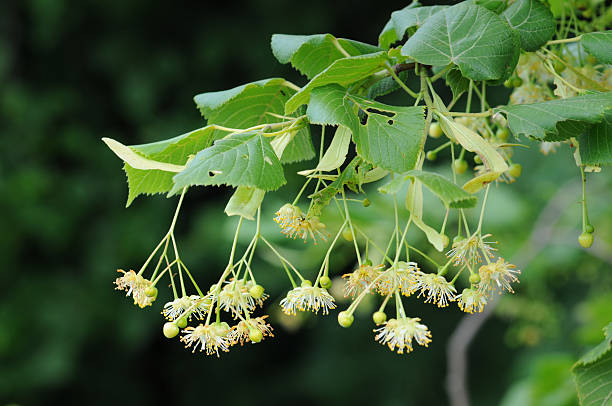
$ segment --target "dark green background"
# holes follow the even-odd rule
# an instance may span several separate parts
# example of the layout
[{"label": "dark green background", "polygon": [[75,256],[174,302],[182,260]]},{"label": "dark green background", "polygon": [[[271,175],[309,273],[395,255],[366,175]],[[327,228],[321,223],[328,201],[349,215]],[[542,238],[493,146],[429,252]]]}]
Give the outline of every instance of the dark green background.
[{"label": "dark green background", "polygon": [[[112,287],[117,268],[137,268],[166,231],[176,201],[159,196],[139,198],[126,210],[127,186],[120,162],[99,140],[109,136],[129,145],[172,137],[204,124],[191,99],[197,92],[221,90],[263,78],[281,76],[303,85],[304,79],[275,60],[268,46],[271,33],[328,33],[373,43],[391,12],[404,6],[405,2],[308,1],[204,2],[10,0],[0,3],[0,259],[0,404],[205,404],[320,404],[445,405],[446,341],[463,315],[454,306],[442,312],[413,298],[407,301],[411,314],[423,317],[435,336],[431,346],[400,357],[374,342],[369,312],[359,317],[350,330],[338,328],[334,315],[307,319],[298,332],[288,332],[275,322],[275,339],[233,350],[219,359],[185,351],[177,340],[168,341],[161,335],[162,318],[158,311],[169,294],[164,291],[153,308],[141,311]],[[556,229],[552,244],[525,268],[515,297],[501,303],[502,316],[489,320],[470,349],[470,388],[475,405],[497,405],[509,390],[526,391],[536,405],[575,404],[568,366],[590,345],[597,342],[611,308],[609,168],[592,177],[590,203],[598,256],[577,249],[580,214],[578,183],[564,196],[567,209]],[[537,152],[537,145],[524,141],[532,148],[518,151],[516,161],[523,163],[524,175],[511,187],[504,185],[492,190],[488,232],[494,233],[502,254],[509,258],[529,234],[535,218],[560,186],[580,176],[567,147],[546,158]],[[235,222],[221,213],[230,191],[224,188],[190,190],[176,232],[185,260],[204,285],[214,281],[226,261]],[[266,236],[292,249],[306,249],[300,242],[285,242],[271,220],[272,212],[300,188],[288,170],[290,184],[264,203]],[[276,304],[288,287],[276,266],[259,257],[257,270]],[[359,221],[373,232],[384,232],[388,202],[374,199],[371,209],[359,211]],[[334,270],[339,274],[351,267],[351,245],[343,244],[333,259]],[[314,273],[315,266],[296,252],[295,259],[307,275]],[[493,104],[503,103],[509,91],[500,88],[489,92]],[[429,213],[438,225],[441,213]],[[543,399],[551,393],[556,396],[550,404]],[[507,396],[506,404],[523,404]]]}]

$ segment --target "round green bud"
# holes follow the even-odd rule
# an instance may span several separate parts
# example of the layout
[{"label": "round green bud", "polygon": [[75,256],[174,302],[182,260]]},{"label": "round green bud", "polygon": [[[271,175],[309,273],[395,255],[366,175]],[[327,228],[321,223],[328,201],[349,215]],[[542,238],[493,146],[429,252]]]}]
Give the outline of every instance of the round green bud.
[{"label": "round green bud", "polygon": [[354,320],[354,316],[346,311],[340,311],[338,315],[338,322],[342,327],[347,328],[351,326]]},{"label": "round green bud", "polygon": [[249,290],[249,295],[255,299],[259,299],[263,296],[264,292],[264,287],[258,284],[254,284]]},{"label": "round green bud", "polygon": [[429,129],[429,135],[433,138],[438,138],[442,136],[443,134],[443,132],[438,122],[432,122]]},{"label": "round green bud", "polygon": [[426,157],[429,161],[433,161],[436,160],[437,156],[437,153],[434,151],[429,151],[426,153]]},{"label": "round green bud", "polygon": [[148,297],[157,297],[158,291],[158,289],[154,286],[150,285],[152,286],[148,286],[145,290],[145,295]]},{"label": "round green bud", "polygon": [[468,165],[466,161],[462,159],[456,159],[453,163],[453,167],[454,171],[458,174],[462,174],[466,172]]},{"label": "round green bud", "polygon": [[441,234],[441,236],[443,244],[443,248],[446,248],[449,244],[449,237],[447,235],[443,234]]},{"label": "round green bud", "polygon": [[506,79],[508,80],[504,81],[503,85],[507,88],[511,88],[513,87],[513,83],[512,79]]},{"label": "round green bud", "polygon": [[478,284],[481,280],[480,275],[476,273],[472,273],[469,278],[469,282],[472,284]]},{"label": "round green bud", "polygon": [[230,329],[228,323],[224,322],[217,322],[212,324],[212,326],[216,335],[222,337],[226,336],[229,333]]},{"label": "round green bud", "polygon": [[327,289],[331,288],[332,284],[332,280],[327,276],[322,276],[320,279],[320,286],[326,289]]},{"label": "round green bud", "polygon": [[514,88],[519,87],[523,84],[523,80],[519,77],[517,76],[512,79],[512,84]]},{"label": "round green bud", "polygon": [[166,338],[172,338],[176,337],[179,333],[179,328],[175,323],[171,322],[166,322],[163,327],[163,333]]},{"label": "round green bud", "polygon": [[342,233],[343,238],[347,241],[353,241],[353,235],[351,230],[349,229],[351,228],[345,228]]},{"label": "round green bud", "polygon": [[374,313],[372,317],[375,324],[378,325],[383,324],[387,319],[387,318],[386,314],[382,311],[378,311]]},{"label": "round green bud", "polygon": [[188,323],[187,317],[181,317],[181,318],[175,321],[176,325],[181,329],[186,327]]},{"label": "round green bud", "polygon": [[498,140],[502,142],[506,142],[508,140],[509,136],[509,132],[507,128],[499,128],[496,133],[496,136]]},{"label": "round green bud", "polygon": [[480,156],[477,154],[475,154],[473,158],[474,163],[479,164],[479,165],[482,164],[482,160]]},{"label": "round green bud", "polygon": [[256,329],[251,329],[249,332],[249,337],[250,341],[254,343],[258,343],[262,341],[263,337],[263,333],[260,330]]},{"label": "round green bud", "polygon": [[369,207],[371,204],[370,200],[366,198],[367,199],[364,199],[362,203],[364,207]]},{"label": "round green bud", "polygon": [[516,163],[515,163],[511,165],[508,171],[508,175],[509,175],[512,177],[517,178],[521,176],[522,171],[522,167],[520,164]]},{"label": "round green bud", "polygon": [[371,260],[370,259],[366,259],[366,260],[363,265],[370,266],[374,265],[373,264]]},{"label": "round green bud", "polygon": [[465,237],[461,235],[458,235],[453,238],[453,244],[458,243],[464,240],[465,238]]},{"label": "round green bud", "polygon": [[584,248],[588,248],[592,246],[594,238],[592,234],[587,232],[585,232],[580,235],[578,240],[580,245]]},{"label": "round green bud", "polygon": [[309,280],[305,279],[301,282],[301,286],[304,287],[312,287],[312,282]]},{"label": "round green bud", "polygon": [[592,234],[594,231],[595,230],[593,225],[591,224],[586,224],[585,229],[586,232]]}]

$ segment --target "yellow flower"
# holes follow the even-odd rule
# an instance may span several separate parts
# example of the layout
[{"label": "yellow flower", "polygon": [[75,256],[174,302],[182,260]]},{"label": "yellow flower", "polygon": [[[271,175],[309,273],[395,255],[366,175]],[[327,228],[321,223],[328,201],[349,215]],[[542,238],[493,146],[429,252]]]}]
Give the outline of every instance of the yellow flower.
[{"label": "yellow flower", "polygon": [[311,311],[315,313],[321,310],[324,315],[328,314],[330,309],[334,309],[337,307],[333,297],[329,294],[325,288],[306,286],[300,286],[289,291],[287,295],[280,303],[283,312],[288,315],[295,315],[299,311]]},{"label": "yellow flower", "polygon": [[186,312],[188,312],[187,319],[191,320],[192,315],[201,320],[209,310],[213,299],[208,295],[204,297],[197,295],[192,295],[190,296],[183,296],[165,304],[162,313],[168,320],[173,321],[178,319]]},{"label": "yellow flower", "polygon": [[362,264],[354,271],[348,274],[342,275],[342,278],[346,280],[344,288],[344,297],[352,296],[353,298],[367,288],[376,278],[384,267],[383,265],[379,265],[375,266]]},{"label": "yellow flower", "polygon": [[419,323],[421,318],[409,318],[403,317],[399,319],[391,319],[385,322],[383,326],[372,331],[377,333],[374,339],[384,345],[386,344],[390,350],[394,351],[397,349],[398,354],[409,353],[413,350],[412,341],[414,340],[420,345],[427,347],[431,340],[431,334],[426,325]]},{"label": "yellow flower", "polygon": [[491,236],[491,234],[487,234],[483,236],[474,235],[454,243],[451,250],[446,253],[447,257],[452,258],[454,265],[458,265],[462,263],[468,265],[473,265],[482,262],[481,253],[488,258],[493,258],[493,253],[496,249],[490,246],[496,242],[486,242],[486,238]]},{"label": "yellow flower", "polygon": [[291,238],[301,238],[306,242],[309,236],[316,244],[318,237],[325,241],[326,241],[328,237],[326,230],[326,225],[321,222],[317,216],[305,216],[302,212],[299,207],[289,204],[284,204],[277,212],[274,221],[278,223],[282,230],[282,233]]},{"label": "yellow flower", "polygon": [[126,296],[132,296],[135,305],[138,305],[141,309],[152,304],[156,297],[157,296],[148,296],[146,293],[147,288],[153,287],[152,282],[135,273],[133,270],[126,272],[123,270],[119,269],[118,272],[123,273],[123,276],[116,278],[115,282],[117,290],[122,290],[126,291]]},{"label": "yellow flower", "polygon": [[228,352],[231,345],[232,344],[228,334],[223,334],[219,329],[212,325],[206,325],[200,324],[196,327],[187,327],[183,330],[185,334],[181,338],[180,340],[185,343],[186,348],[193,346],[192,352],[195,352],[200,345],[200,352],[205,350],[207,355],[216,354],[219,358],[219,350],[226,352]]},{"label": "yellow flower", "polygon": [[459,296],[457,296],[458,301],[458,305],[462,311],[469,313],[479,312],[483,311],[484,307],[487,303],[487,299],[486,294],[476,289],[465,288]]},{"label": "yellow flower", "polygon": [[229,337],[230,341],[234,344],[240,343],[241,347],[244,342],[251,342],[250,335],[253,329],[260,331],[263,337],[273,337],[272,331],[273,331],[272,327],[266,323],[267,314],[261,317],[251,318],[248,320],[242,320],[230,330]]},{"label": "yellow flower", "polygon": [[376,284],[376,289],[379,294],[386,296],[398,290],[404,295],[408,296],[415,292],[415,285],[418,278],[422,273],[420,272],[417,264],[413,262],[408,262],[400,261],[393,267],[385,271]]},{"label": "yellow flower", "polygon": [[422,296],[426,297],[425,303],[431,302],[438,305],[438,307],[446,307],[451,302],[455,300],[456,294],[456,288],[446,280],[443,276],[432,273],[425,274],[421,273],[417,279],[415,285],[415,291],[420,290],[418,297]]},{"label": "yellow flower", "polygon": [[479,290],[486,294],[496,290],[500,294],[505,290],[511,293],[514,293],[511,283],[520,281],[517,276],[522,272],[520,270],[516,270],[514,265],[506,262],[501,256],[496,262],[481,266],[479,270],[479,275],[481,279],[479,286]]}]

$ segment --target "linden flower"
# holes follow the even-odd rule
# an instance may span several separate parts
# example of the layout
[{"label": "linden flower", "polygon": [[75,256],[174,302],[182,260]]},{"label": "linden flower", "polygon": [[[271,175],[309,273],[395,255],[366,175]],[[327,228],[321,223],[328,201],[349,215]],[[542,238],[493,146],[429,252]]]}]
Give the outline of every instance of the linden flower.
[{"label": "linden flower", "polygon": [[520,270],[516,270],[514,265],[508,263],[502,258],[498,258],[497,262],[481,266],[479,270],[479,275],[481,279],[479,286],[479,290],[486,294],[493,291],[496,291],[501,294],[505,290],[511,293],[514,293],[510,283],[519,281],[517,276],[522,272]]},{"label": "linden flower", "polygon": [[268,316],[266,315],[261,317],[252,318],[248,320],[242,320],[230,330],[229,338],[233,344],[237,344],[239,342],[241,346],[246,342],[251,341],[250,336],[251,330],[255,329],[262,333],[262,337],[273,337],[272,328],[265,320]]},{"label": "linden flower", "polygon": [[189,313],[187,317],[189,321],[193,315],[198,319],[202,319],[210,309],[212,303],[212,299],[209,295],[202,297],[198,295],[193,295],[189,296],[183,296],[165,304],[162,313],[168,320],[173,321],[179,319],[187,310]]},{"label": "linden flower", "polygon": [[482,312],[487,302],[486,294],[478,290],[467,288],[462,291],[462,293],[457,296],[458,301],[458,305],[462,311],[469,313]]},{"label": "linden flower", "polygon": [[555,153],[557,148],[560,147],[561,143],[559,142],[548,142],[544,141],[546,142],[540,142],[539,145],[540,152],[545,155],[547,155],[550,153]]},{"label": "linden flower", "polygon": [[153,286],[152,282],[135,273],[133,270],[126,272],[120,269],[117,271],[124,274],[113,282],[117,285],[116,289],[126,291],[126,296],[132,295],[135,305],[137,305],[141,308],[151,305],[155,299],[155,296],[148,296],[145,292],[147,288]]},{"label": "linden flower", "polygon": [[456,288],[446,280],[443,276],[432,273],[425,274],[421,273],[415,283],[415,291],[420,290],[418,297],[425,296],[426,298],[425,303],[431,302],[438,305],[438,307],[446,307],[451,302],[455,300],[456,294]]},{"label": "linden flower", "polygon": [[250,294],[249,289],[242,279],[233,279],[225,284],[218,295],[218,301],[221,308],[226,311],[231,313],[236,318],[244,312],[250,312],[256,307],[256,302]]},{"label": "linden flower", "polygon": [[183,330],[185,333],[180,340],[185,343],[186,348],[193,346],[192,352],[195,352],[200,345],[200,352],[205,350],[207,355],[216,354],[219,358],[219,349],[227,353],[232,343],[228,334],[222,335],[219,332],[213,325],[204,325],[200,324],[196,327],[187,327]]},{"label": "linden flower", "polygon": [[315,313],[321,310],[324,315],[328,314],[330,309],[334,309],[337,307],[333,297],[329,294],[325,288],[305,286],[295,288],[288,292],[287,296],[279,302],[284,313],[288,315],[296,315],[297,311],[311,311]]},{"label": "linden flower", "polygon": [[353,298],[367,288],[376,278],[384,267],[383,265],[379,265],[375,266],[362,264],[353,272],[348,274],[342,275],[342,278],[346,280],[344,287],[344,297],[352,296]]},{"label": "linden flower", "polygon": [[277,211],[274,220],[282,229],[282,233],[291,238],[302,238],[305,243],[309,235],[316,244],[317,237],[326,241],[328,237],[325,224],[321,223],[317,216],[305,216],[302,212],[299,207],[289,204],[285,204]]},{"label": "linden flower", "polygon": [[415,283],[422,273],[420,272],[417,264],[413,262],[409,262],[399,261],[395,267],[385,271],[383,275],[376,284],[376,289],[379,294],[384,295],[388,295],[399,289],[403,295],[408,296],[415,292]]},{"label": "linden flower", "polygon": [[493,258],[492,250],[493,251],[497,250],[489,245],[496,243],[486,241],[486,238],[491,236],[491,234],[487,234],[483,236],[479,236],[475,235],[454,243],[451,250],[446,253],[447,257],[452,258],[454,265],[458,265],[462,263],[469,265],[482,262],[481,253],[489,258]]},{"label": "linden flower", "polygon": [[427,347],[431,340],[431,334],[426,325],[419,323],[421,318],[408,318],[404,317],[399,319],[391,319],[385,322],[383,326],[372,331],[377,333],[374,339],[384,345],[386,344],[390,350],[395,351],[397,347],[398,354],[409,353],[413,350],[412,343],[413,339],[420,345]]}]

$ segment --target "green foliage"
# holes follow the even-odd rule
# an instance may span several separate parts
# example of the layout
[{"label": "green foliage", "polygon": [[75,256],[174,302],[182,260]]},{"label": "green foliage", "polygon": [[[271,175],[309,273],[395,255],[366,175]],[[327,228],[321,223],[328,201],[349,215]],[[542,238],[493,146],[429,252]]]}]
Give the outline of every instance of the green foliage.
[{"label": "green foliage", "polygon": [[285,113],[290,114],[303,104],[308,103],[312,89],[334,83],[345,87],[365,78],[383,69],[387,61],[387,56],[385,52],[378,52],[359,56],[343,58],[335,61],[327,68],[316,76],[298,92],[289,99],[285,106]]},{"label": "green foliage", "polygon": [[531,104],[503,106],[495,110],[507,113],[509,127],[515,136],[524,135],[539,141],[560,141],[579,135],[591,125],[602,121],[605,112],[612,108],[612,92],[606,93],[596,93],[580,96]]},{"label": "green foliage", "polygon": [[267,138],[260,131],[249,131],[251,132],[233,134],[231,137],[217,140],[212,147],[202,150],[190,161],[182,172],[174,176],[174,185],[170,193],[174,194],[179,193],[185,187],[195,185],[215,185],[250,186],[267,191],[277,189],[285,183],[282,166]]},{"label": "green foliage", "polygon": [[458,68],[451,68],[446,75],[446,83],[451,89],[454,99],[458,99],[461,95],[469,89],[470,80],[464,77],[461,72]]},{"label": "green foliage", "polygon": [[421,182],[442,201],[445,207],[456,208],[470,208],[475,207],[477,200],[476,196],[471,195],[464,190],[442,176],[431,172],[419,171],[414,170],[404,173],[408,177],[417,179]]},{"label": "green foliage", "polygon": [[254,220],[254,216],[261,204],[265,195],[265,191],[253,187],[245,186],[238,186],[225,207],[225,213],[229,216],[233,216],[238,215],[250,220]]},{"label": "green foliage", "polygon": [[612,31],[605,31],[601,32],[594,32],[582,35],[581,43],[585,50],[598,59],[601,63],[612,64]]},{"label": "green foliage", "polygon": [[432,15],[446,8],[446,6],[435,6],[417,7],[418,4],[415,2],[398,11],[393,12],[390,19],[379,36],[379,43],[381,47],[388,48],[394,43],[402,39],[405,33],[411,29],[420,27]]},{"label": "green foliage", "polygon": [[502,14],[507,20],[513,30],[519,34],[521,48],[526,51],[534,51],[538,49],[554,36],[556,25],[552,13],[543,3],[538,0],[518,0],[505,10]]},{"label": "green foliage", "polygon": [[608,165],[612,164],[612,109],[608,109],[605,113],[603,120],[599,123],[591,126],[586,130],[584,134],[579,137],[579,150],[582,163],[588,165]]},{"label": "green foliage", "polygon": [[422,27],[411,37],[402,48],[402,54],[413,58],[420,63],[432,65],[444,65],[453,64],[458,66],[464,76],[473,80],[496,80],[504,78],[515,65],[518,55],[517,46],[513,32],[503,20],[498,15],[484,7],[466,3],[461,3],[436,13],[424,23]]},{"label": "green foliage", "polygon": [[612,362],[612,322],[604,328],[605,340],[598,345],[582,357],[572,368],[577,386],[579,399],[582,406],[609,406],[612,402],[612,369],[610,365]]},{"label": "green foliage", "polygon": [[298,70],[310,79],[324,70],[333,62],[346,56],[341,50],[347,53],[351,56],[355,56],[380,51],[380,49],[374,46],[356,41],[340,38],[336,38],[330,34],[299,35],[273,34],[271,41],[272,52],[279,62],[285,64],[290,62],[293,67]]}]

